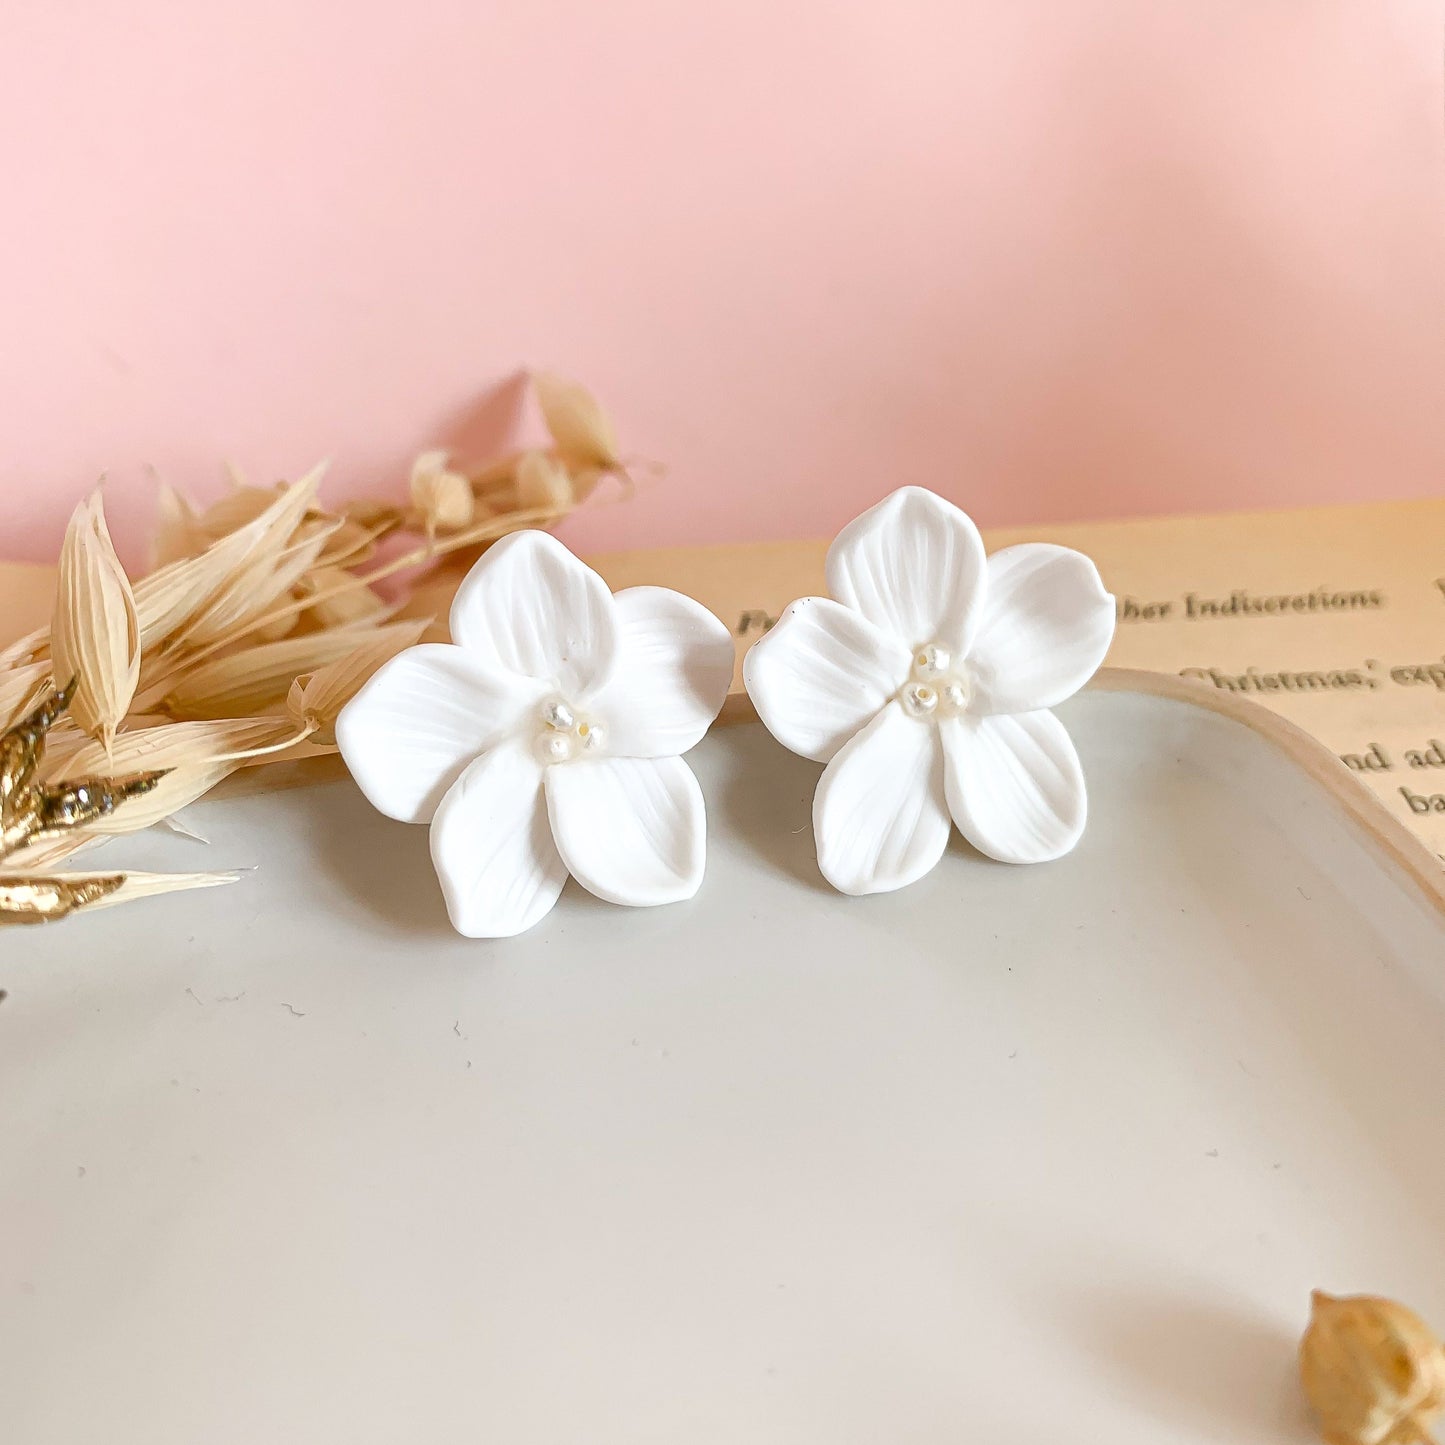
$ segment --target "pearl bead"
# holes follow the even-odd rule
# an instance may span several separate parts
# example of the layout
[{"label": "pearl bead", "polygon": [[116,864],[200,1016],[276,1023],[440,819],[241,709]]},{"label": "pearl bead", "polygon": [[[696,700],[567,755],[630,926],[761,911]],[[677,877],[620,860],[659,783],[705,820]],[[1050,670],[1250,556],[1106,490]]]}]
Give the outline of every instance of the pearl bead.
[{"label": "pearl bead", "polygon": [[907,685],[903,690],[902,699],[905,707],[914,717],[925,717],[931,715],[938,705],[938,692],[927,684],[914,682]]},{"label": "pearl bead", "polygon": [[916,677],[923,678],[936,678],[947,672],[951,661],[950,654],[946,649],[935,643],[931,643],[919,649],[915,655],[913,670]]},{"label": "pearl bead", "polygon": [[577,731],[583,750],[589,752],[599,752],[605,744],[606,738],[605,730],[600,724],[583,722],[579,727]]},{"label": "pearl bead", "polygon": [[951,679],[941,690],[941,702],[946,713],[955,714],[965,711],[968,704],[968,690],[965,684],[957,679]]},{"label": "pearl bead", "polygon": [[542,719],[548,727],[563,732],[568,732],[574,727],[575,717],[573,712],[566,702],[560,699],[552,699],[542,707]]},{"label": "pearl bead", "polygon": [[567,732],[551,731],[539,735],[536,741],[538,757],[545,765],[567,761],[572,756],[573,746],[573,739]]}]

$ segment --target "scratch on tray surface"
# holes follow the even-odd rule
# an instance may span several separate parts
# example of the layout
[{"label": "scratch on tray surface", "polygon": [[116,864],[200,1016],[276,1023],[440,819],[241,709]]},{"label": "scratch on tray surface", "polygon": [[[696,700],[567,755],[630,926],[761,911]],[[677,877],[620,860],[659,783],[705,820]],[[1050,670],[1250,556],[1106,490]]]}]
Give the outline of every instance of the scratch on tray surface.
[{"label": "scratch on tray surface", "polygon": [[293,1016],[298,1018],[306,1016],[305,1011],[299,1010],[295,1006],[288,1002],[282,1001],[281,1006],[287,1009]]}]

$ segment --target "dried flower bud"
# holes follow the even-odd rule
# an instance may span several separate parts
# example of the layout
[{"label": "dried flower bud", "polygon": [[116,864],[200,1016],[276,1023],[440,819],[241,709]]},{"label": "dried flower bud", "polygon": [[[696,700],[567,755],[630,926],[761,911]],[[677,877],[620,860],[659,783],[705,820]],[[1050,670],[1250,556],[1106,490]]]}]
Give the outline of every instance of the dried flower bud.
[{"label": "dried flower bud", "polygon": [[519,508],[524,511],[538,510],[563,515],[574,506],[574,493],[572,481],[563,465],[545,452],[533,450],[523,454],[518,462],[515,475],[516,497]]},{"label": "dried flower bud", "polygon": [[429,534],[460,530],[472,520],[475,499],[467,477],[447,468],[447,454],[442,451],[429,451],[419,455],[414,462],[410,477],[410,492],[413,503],[421,513]]},{"label": "dried flower bud", "polygon": [[544,422],[563,461],[571,468],[580,470],[621,471],[622,467],[612,422],[595,398],[579,384],[551,373],[540,372],[533,375],[532,380]]},{"label": "dried flower bud", "polygon": [[1300,1344],[1301,1383],[1330,1445],[1429,1445],[1431,1421],[1445,1408],[1445,1349],[1416,1313],[1390,1300],[1368,1296],[1336,1297],[1315,1290],[1310,1324]]}]

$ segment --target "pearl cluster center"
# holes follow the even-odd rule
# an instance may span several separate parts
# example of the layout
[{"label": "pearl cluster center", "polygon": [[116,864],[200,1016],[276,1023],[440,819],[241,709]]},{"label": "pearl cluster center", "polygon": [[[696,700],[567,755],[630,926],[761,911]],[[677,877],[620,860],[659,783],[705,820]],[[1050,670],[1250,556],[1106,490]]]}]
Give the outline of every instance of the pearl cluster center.
[{"label": "pearl cluster center", "polygon": [[948,649],[935,642],[918,647],[914,652],[909,678],[896,694],[906,714],[920,721],[955,716],[966,710],[970,699],[970,688],[967,673],[962,664],[954,662]]},{"label": "pearl cluster center", "polygon": [[553,697],[543,703],[539,711],[539,723],[534,744],[538,759],[545,764],[561,763],[582,755],[594,755],[601,752],[606,742],[605,729],[597,719],[586,717],[562,697]]}]

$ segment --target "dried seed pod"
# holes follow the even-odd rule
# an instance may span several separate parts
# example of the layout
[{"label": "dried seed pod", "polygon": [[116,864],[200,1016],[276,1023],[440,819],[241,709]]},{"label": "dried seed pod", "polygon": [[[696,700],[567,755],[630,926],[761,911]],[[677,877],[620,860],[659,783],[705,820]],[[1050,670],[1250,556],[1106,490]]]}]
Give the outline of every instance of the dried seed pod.
[{"label": "dried seed pod", "polygon": [[1304,1389],[1329,1445],[1429,1445],[1431,1421],[1445,1409],[1445,1347],[1414,1312],[1388,1299],[1366,1296],[1336,1297],[1317,1290],[1313,1293],[1311,1321],[1300,1345],[1300,1371]]}]

